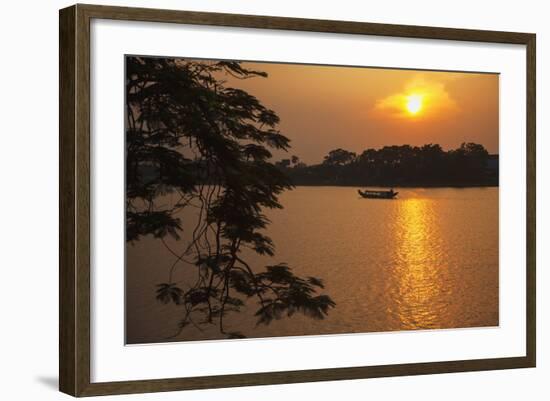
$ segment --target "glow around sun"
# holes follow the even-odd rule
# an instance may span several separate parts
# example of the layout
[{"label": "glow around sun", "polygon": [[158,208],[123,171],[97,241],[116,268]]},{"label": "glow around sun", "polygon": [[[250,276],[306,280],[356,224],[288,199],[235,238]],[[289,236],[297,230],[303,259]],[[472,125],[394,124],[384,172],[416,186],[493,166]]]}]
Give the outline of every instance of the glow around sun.
[{"label": "glow around sun", "polygon": [[405,106],[407,111],[412,115],[416,115],[417,114],[422,110],[423,106],[423,96],[418,94],[412,94],[406,97],[406,102]]},{"label": "glow around sun", "polygon": [[435,119],[446,118],[452,113],[459,111],[456,103],[446,88],[446,84],[451,81],[438,80],[431,78],[429,79],[422,75],[419,75],[404,84],[401,91],[391,93],[377,100],[372,115],[384,119],[402,119],[402,121],[427,121]]}]

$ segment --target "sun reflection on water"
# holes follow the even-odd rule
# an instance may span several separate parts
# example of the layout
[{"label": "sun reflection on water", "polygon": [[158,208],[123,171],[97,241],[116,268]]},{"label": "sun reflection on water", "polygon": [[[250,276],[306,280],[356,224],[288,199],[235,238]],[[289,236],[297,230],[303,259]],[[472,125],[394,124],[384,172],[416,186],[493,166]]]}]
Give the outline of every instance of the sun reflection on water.
[{"label": "sun reflection on water", "polygon": [[445,289],[444,275],[447,268],[438,232],[437,218],[431,199],[414,198],[401,200],[397,206],[397,213],[394,230],[395,240],[395,260],[393,279],[389,289],[393,299],[393,310],[388,312],[396,314],[404,329],[436,328],[441,326],[445,317],[445,305],[437,302],[442,299],[441,294]]}]

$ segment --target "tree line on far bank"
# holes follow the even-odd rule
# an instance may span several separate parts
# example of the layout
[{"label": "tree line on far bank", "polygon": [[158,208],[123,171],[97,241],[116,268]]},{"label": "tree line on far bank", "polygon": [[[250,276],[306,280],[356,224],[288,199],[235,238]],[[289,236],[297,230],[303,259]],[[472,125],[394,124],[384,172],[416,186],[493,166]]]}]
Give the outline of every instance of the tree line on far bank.
[{"label": "tree line on far bank", "polygon": [[321,164],[307,165],[296,156],[276,162],[277,167],[289,176],[294,185],[391,186],[498,186],[498,155],[490,155],[482,145],[474,143],[463,143],[456,149],[445,151],[437,144],[427,144],[420,147],[407,145],[395,146],[386,146],[379,149],[368,149],[359,154],[339,148],[328,152]]}]

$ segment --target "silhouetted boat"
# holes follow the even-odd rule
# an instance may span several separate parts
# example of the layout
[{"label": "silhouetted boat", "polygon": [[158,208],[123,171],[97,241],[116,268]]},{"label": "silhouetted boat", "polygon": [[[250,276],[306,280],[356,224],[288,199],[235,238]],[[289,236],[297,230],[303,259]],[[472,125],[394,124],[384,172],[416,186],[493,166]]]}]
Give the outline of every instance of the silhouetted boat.
[{"label": "silhouetted boat", "polygon": [[391,191],[384,191],[366,190],[364,191],[358,190],[359,195],[364,198],[379,199],[391,199],[395,198],[398,193],[398,192],[393,191],[393,189],[389,190]]}]

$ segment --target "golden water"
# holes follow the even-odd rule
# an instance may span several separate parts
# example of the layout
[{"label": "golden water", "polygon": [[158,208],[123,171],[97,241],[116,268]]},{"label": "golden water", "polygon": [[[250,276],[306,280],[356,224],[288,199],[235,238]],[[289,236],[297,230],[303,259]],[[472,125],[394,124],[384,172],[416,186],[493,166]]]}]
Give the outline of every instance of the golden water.
[{"label": "golden water", "polygon": [[[247,260],[255,266],[285,262],[299,275],[321,277],[326,285],[325,291],[337,303],[326,319],[318,321],[297,315],[274,322],[267,326],[256,326],[253,314],[257,305],[252,300],[242,313],[227,316],[225,323],[228,330],[239,330],[249,337],[285,336],[425,329],[498,326],[498,188],[477,188],[397,189],[400,195],[394,200],[373,200],[359,198],[354,187],[299,187],[280,196],[284,209],[266,212],[272,223],[266,233],[276,242],[276,256],[272,259],[246,253]],[[162,305],[154,299],[155,284],[167,281],[168,271],[174,259],[158,240],[144,239],[134,245],[127,245],[127,343],[141,343],[167,341],[167,337],[174,333],[181,311],[174,305]],[[222,338],[214,328],[203,331],[190,327],[173,341]],[[185,267],[179,267],[175,278],[185,280]],[[179,244],[170,240],[170,245],[177,249]]]}]

